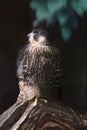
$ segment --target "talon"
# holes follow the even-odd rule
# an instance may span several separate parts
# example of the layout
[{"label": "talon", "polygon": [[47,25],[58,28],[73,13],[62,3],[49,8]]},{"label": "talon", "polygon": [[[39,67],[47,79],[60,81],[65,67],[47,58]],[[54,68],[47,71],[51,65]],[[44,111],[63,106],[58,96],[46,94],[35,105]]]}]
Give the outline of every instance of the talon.
[{"label": "talon", "polygon": [[36,107],[38,100],[38,98],[35,98],[35,103],[34,101]]},{"label": "talon", "polygon": [[42,99],[42,97],[40,100],[45,103],[49,102],[45,99]]}]

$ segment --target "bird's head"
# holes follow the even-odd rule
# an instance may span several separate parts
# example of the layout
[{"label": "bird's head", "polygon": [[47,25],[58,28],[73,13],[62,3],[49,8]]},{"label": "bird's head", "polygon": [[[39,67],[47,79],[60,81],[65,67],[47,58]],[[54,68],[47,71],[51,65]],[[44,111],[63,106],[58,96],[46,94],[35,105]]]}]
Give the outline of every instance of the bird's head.
[{"label": "bird's head", "polygon": [[34,29],[32,32],[27,35],[29,42],[29,43],[33,44],[37,43],[35,44],[41,44],[46,43],[47,39],[48,32],[43,29]]}]

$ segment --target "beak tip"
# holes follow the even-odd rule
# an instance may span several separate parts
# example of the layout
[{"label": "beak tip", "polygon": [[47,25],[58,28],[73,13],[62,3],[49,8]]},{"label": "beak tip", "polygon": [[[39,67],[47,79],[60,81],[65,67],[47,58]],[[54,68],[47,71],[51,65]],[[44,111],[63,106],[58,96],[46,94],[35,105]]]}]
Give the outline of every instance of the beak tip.
[{"label": "beak tip", "polygon": [[33,38],[34,34],[32,33],[28,33],[27,36],[28,38],[32,36]]}]

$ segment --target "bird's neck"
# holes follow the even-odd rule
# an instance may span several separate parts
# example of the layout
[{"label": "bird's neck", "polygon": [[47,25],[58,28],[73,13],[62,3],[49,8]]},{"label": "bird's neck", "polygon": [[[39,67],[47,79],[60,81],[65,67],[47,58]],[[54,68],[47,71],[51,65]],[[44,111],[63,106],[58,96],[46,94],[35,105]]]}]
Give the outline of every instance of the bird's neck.
[{"label": "bird's neck", "polygon": [[45,42],[41,43],[37,43],[29,44],[29,46],[28,46],[30,51],[33,51],[31,52],[38,50],[36,51],[43,50],[49,50],[48,42],[43,43]]},{"label": "bird's neck", "polygon": [[48,42],[46,41],[41,41],[43,42],[38,42],[30,43],[29,46],[32,47],[39,48],[43,48],[48,46]]}]

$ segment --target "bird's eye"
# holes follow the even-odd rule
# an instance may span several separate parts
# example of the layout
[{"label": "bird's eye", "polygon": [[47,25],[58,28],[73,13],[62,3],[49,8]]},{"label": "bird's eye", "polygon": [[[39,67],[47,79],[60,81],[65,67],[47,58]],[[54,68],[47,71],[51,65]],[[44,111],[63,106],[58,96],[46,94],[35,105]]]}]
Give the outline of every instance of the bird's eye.
[{"label": "bird's eye", "polygon": [[38,32],[36,31],[34,31],[34,34],[38,34]]}]

